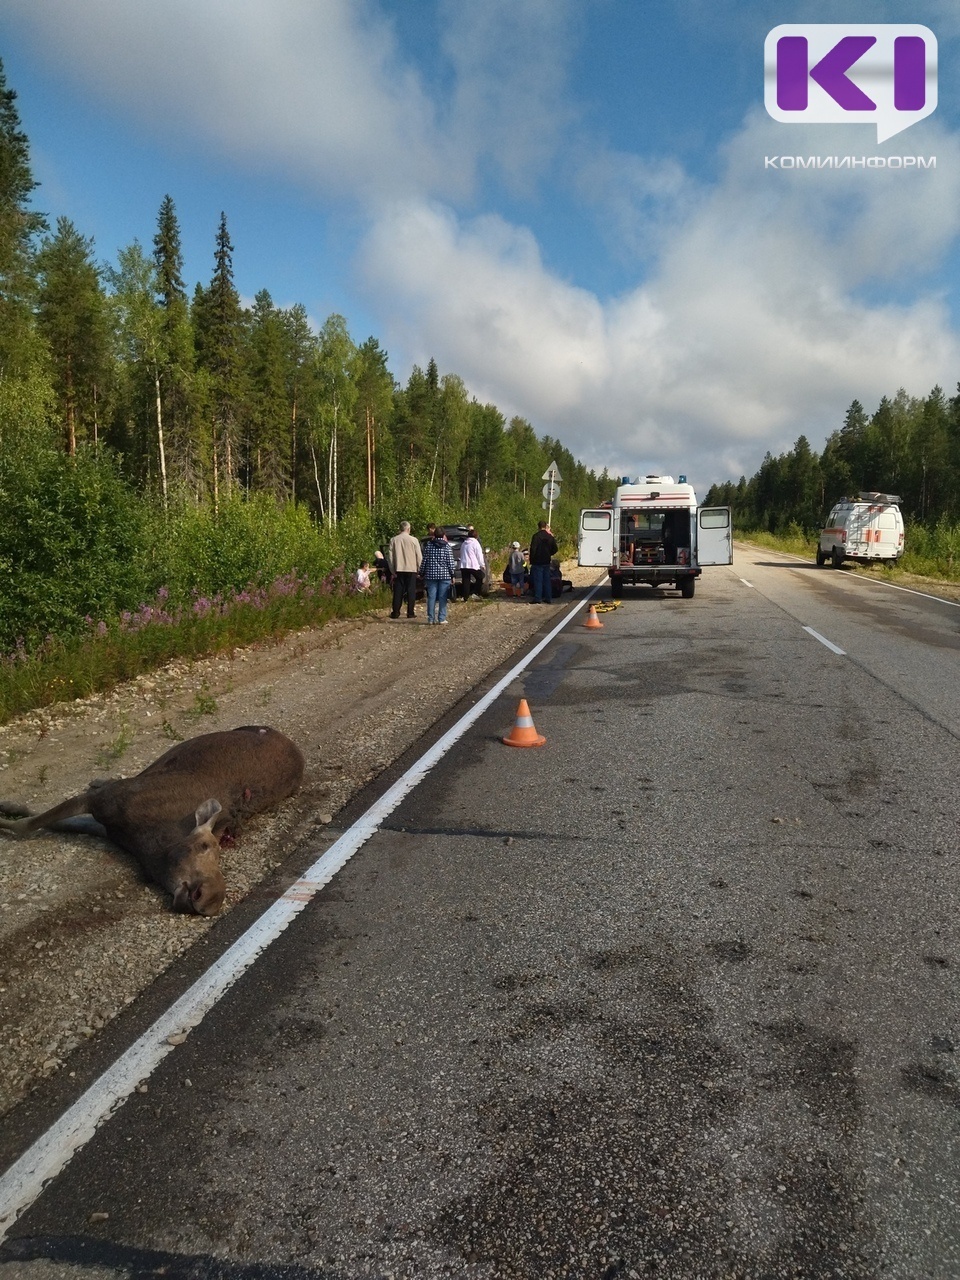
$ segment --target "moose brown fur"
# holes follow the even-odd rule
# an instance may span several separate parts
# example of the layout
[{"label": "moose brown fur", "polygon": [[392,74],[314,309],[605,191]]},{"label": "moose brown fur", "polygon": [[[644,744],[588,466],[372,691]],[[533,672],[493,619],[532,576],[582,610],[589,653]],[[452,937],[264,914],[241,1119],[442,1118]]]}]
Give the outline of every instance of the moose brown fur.
[{"label": "moose brown fur", "polygon": [[15,820],[0,818],[0,830],[17,837],[29,836],[43,828],[72,829],[69,819],[88,814],[102,827],[109,839],[134,856],[146,874],[173,895],[173,908],[208,916],[219,913],[227,889],[220,865],[221,838],[237,834],[242,820],[289,797],[300,785],[305,764],[301,751],[289,738],[273,728],[249,726],[207,734],[179,743],[134,777],[92,782],[86,791],[41,814],[0,802],[0,812],[29,815]]}]

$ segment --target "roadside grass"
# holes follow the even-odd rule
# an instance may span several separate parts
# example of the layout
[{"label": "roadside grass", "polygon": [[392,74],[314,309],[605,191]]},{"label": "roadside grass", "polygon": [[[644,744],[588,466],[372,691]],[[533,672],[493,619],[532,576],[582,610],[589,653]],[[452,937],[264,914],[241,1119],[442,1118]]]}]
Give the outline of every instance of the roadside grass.
[{"label": "roadside grass", "polygon": [[776,551],[814,558],[818,540],[809,537],[799,530],[781,534],[774,534],[757,530],[740,530],[734,529],[734,539]]},{"label": "roadside grass", "polygon": [[[109,690],[121,682],[155,670],[176,658],[197,659],[267,641],[279,643],[289,632],[323,625],[335,619],[356,616],[383,605],[383,592],[357,593],[351,587],[347,573],[338,569],[316,584],[290,573],[276,579],[269,585],[207,597],[199,596],[174,607],[162,588],[154,602],[106,621],[87,618],[83,636],[60,639],[51,636],[32,652],[21,646],[0,658],[0,724],[31,710]],[[195,710],[198,715],[212,714],[216,707],[205,688],[197,693]]]}]

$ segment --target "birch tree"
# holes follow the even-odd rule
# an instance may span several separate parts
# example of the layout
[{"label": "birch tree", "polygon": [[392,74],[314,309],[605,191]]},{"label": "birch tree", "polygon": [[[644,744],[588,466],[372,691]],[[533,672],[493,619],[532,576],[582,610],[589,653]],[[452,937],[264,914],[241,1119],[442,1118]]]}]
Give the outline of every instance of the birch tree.
[{"label": "birch tree", "polygon": [[161,499],[165,510],[168,505],[168,476],[161,383],[161,370],[167,362],[164,341],[164,317],[158,302],[158,277],[155,265],[145,254],[139,242],[134,241],[132,245],[119,251],[117,269],[108,269],[107,276],[112,292],[111,301],[119,347],[130,372],[141,371],[149,386]]},{"label": "birch tree", "polygon": [[183,258],[179,224],[172,198],[167,194],[161,204],[158,215],[153,257],[156,270],[156,289],[161,315],[160,386],[164,427],[171,473],[182,484],[197,489],[201,471],[198,446],[193,418],[196,407],[194,392],[194,337],[190,321],[189,306],[183,276]]},{"label": "birch tree", "polygon": [[[339,470],[341,450],[341,432],[349,427],[357,392],[352,373],[356,349],[349,335],[345,318],[334,313],[325,322],[320,332],[316,366],[318,385],[318,425],[325,445],[326,459],[326,519],[333,526],[337,525],[339,510]],[[319,491],[321,477],[314,453],[314,469]]]},{"label": "birch tree", "polygon": [[395,383],[387,367],[387,356],[375,338],[371,337],[357,349],[354,373],[354,380],[357,390],[355,421],[363,436],[366,479],[366,501],[369,508],[376,506],[378,487],[383,481],[389,482],[395,474],[395,468],[390,465],[390,424],[393,414]]}]

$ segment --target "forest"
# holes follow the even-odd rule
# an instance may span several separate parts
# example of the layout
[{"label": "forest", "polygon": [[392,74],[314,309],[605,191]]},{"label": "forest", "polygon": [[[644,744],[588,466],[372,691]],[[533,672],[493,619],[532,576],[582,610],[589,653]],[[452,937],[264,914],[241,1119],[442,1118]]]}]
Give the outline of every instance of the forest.
[{"label": "forest", "polygon": [[244,307],[234,282],[234,249],[225,212],[211,231],[211,278],[190,288],[184,279],[181,234],[174,199],[164,195],[145,245],[135,238],[109,262],[98,260],[94,243],[66,216],[52,221],[39,211],[28,138],[0,63],[0,497],[6,517],[0,526],[0,653],[8,667],[91,636],[181,626],[188,617],[232,612],[281,600],[289,618],[291,596],[302,600],[311,618],[322,600],[344,592],[345,575],[391,536],[405,517],[421,532],[427,521],[472,522],[494,551],[531,534],[541,516],[542,473],[555,459],[563,480],[563,502],[554,515],[557,535],[571,545],[579,509],[607,495],[608,479],[585,469],[560,442],[476,399],[456,373],[441,373],[432,359],[400,385],[376,336],[357,343],[344,316],[331,315],[315,330],[302,304],[278,308],[265,287]]},{"label": "forest", "polygon": [[790,452],[773,458],[768,452],[754,477],[711,487],[706,499],[708,505],[732,505],[735,525],[742,531],[762,531],[775,534],[797,532],[809,536],[818,532],[836,499],[865,490],[897,494],[907,525],[907,549],[924,547],[942,570],[952,570],[960,538],[960,384],[956,396],[948,400],[938,385],[924,398],[909,397],[902,388],[891,398],[884,397],[871,416],[857,399],[849,406],[842,424],[829,436],[821,453],[814,452],[805,436],[799,438]]},{"label": "forest", "polygon": [[[409,519],[418,533],[428,522],[473,523],[495,556],[516,536],[526,541],[541,516],[542,474],[555,459],[564,483],[552,523],[565,554],[573,553],[579,510],[610,498],[614,481],[583,466],[559,440],[473,397],[461,377],[430,360],[399,384],[375,335],[356,342],[343,315],[333,314],[314,327],[303,305],[277,307],[265,286],[246,307],[234,283],[234,249],[225,212],[211,228],[211,274],[206,283],[186,284],[177,209],[171,194],[159,197],[155,224],[106,261],[70,218],[41,213],[28,137],[0,62],[0,504],[0,721],[22,709],[97,689],[168,659],[247,643],[370,605],[351,596],[348,574]],[[870,414],[855,400],[819,455],[802,435],[788,454],[766,457],[755,477],[713,486],[704,501],[732,505],[737,531],[811,537],[837,497],[865,488],[899,493],[908,523],[907,550],[922,548],[944,573],[960,567],[960,394],[949,401],[938,386],[921,400],[899,391]]]}]

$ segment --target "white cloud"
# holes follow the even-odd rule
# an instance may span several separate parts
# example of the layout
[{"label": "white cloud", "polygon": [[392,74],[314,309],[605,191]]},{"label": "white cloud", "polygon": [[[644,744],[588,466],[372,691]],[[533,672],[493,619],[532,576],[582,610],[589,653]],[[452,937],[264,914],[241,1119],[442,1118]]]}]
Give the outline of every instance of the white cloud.
[{"label": "white cloud", "polygon": [[549,417],[563,413],[565,406],[581,402],[609,374],[602,308],[594,296],[551,277],[542,264],[534,236],[496,216],[482,216],[462,225],[448,209],[416,203],[394,206],[378,221],[363,250],[363,267],[372,295],[390,315],[389,322],[399,345],[424,365],[431,354],[444,357],[443,365],[458,370],[478,396],[518,403],[530,401]]},{"label": "white cloud", "polygon": [[[879,279],[929,275],[958,232],[957,140],[941,130],[934,139],[943,166],[935,172],[813,171],[767,172],[763,157],[783,147],[783,129],[754,116],[731,143],[723,176],[713,189],[695,186],[670,166],[655,172],[626,159],[643,215],[656,208],[652,223],[660,257],[645,281],[608,304],[548,272],[531,233],[490,216],[461,222],[451,210],[414,202],[395,207],[377,223],[361,255],[368,290],[380,302],[391,348],[423,364],[430,355],[462,375],[475,394],[530,419],[540,431],[558,435],[590,465],[634,472],[660,467],[716,480],[754,472],[764,451],[782,452],[804,433],[818,449],[855,397],[869,406],[904,384],[913,394],[925,394],[937,381],[949,388],[960,365],[960,348],[942,300],[922,290],[904,304],[869,302],[861,295]],[[862,154],[862,133],[831,135],[831,152]],[[796,155],[820,151],[812,145],[809,136]]]},{"label": "white cloud", "polygon": [[17,19],[50,59],[101,98],[112,100],[166,142],[178,133],[256,169],[285,173],[328,195],[375,199],[385,194],[444,190],[449,197],[463,195],[471,186],[473,158],[437,129],[434,108],[414,69],[400,60],[391,28],[374,7],[338,0],[168,0],[153,5],[126,0],[6,0],[6,20]]},{"label": "white cloud", "polygon": [[567,63],[573,47],[572,31],[582,10],[578,0],[485,0],[481,3],[465,3],[461,0],[440,0],[444,21],[442,44],[455,76],[450,115],[452,130],[469,152],[490,161],[515,191],[529,193],[552,162],[564,136],[577,117],[570,98],[565,93]]},{"label": "white cloud", "polygon": [[[879,148],[870,126],[782,126],[757,109],[727,146],[724,182],[713,198],[714,208],[733,226],[745,227],[748,233],[763,232],[775,218],[774,235],[815,240],[833,278],[847,288],[856,288],[865,283],[901,278],[909,284],[918,272],[933,270],[960,230],[960,141],[934,119],[903,133]],[[764,170],[764,157],[781,155],[813,157],[935,156],[936,169],[890,170],[861,168],[781,171]]]},{"label": "white cloud", "polygon": [[689,215],[702,194],[701,187],[675,158],[650,159],[626,153],[594,148],[584,145],[574,172],[574,184],[579,198],[593,213],[605,246],[612,259],[633,269],[656,258],[663,249],[664,234]]},{"label": "white cloud", "polygon": [[501,174],[514,190],[528,192],[549,166],[574,112],[564,96],[565,69],[578,9],[573,0],[487,0],[481,5],[439,0],[443,52],[450,88],[430,95],[415,64],[403,58],[391,23],[374,0],[163,0],[148,4],[109,0],[5,0],[5,18],[18,24],[48,60],[97,97],[114,103],[167,146],[177,136],[194,149],[197,142],[256,171],[283,174],[323,195],[372,202],[417,194],[463,201],[475,192],[478,168]]}]

